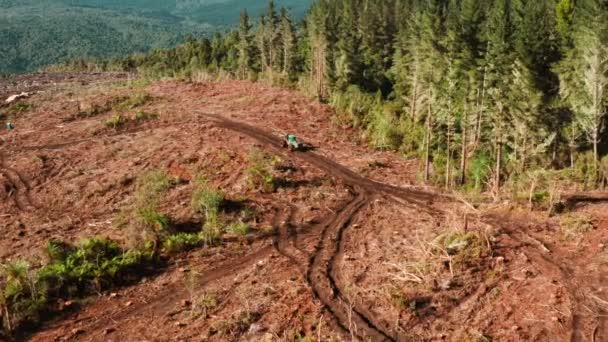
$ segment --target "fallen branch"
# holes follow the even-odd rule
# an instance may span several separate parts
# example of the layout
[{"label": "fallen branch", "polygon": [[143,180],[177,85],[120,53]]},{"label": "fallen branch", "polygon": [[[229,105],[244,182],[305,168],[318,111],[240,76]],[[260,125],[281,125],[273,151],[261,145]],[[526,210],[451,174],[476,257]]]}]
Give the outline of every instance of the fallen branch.
[{"label": "fallen branch", "polygon": [[590,203],[599,202],[608,202],[608,192],[578,192],[576,193],[564,194],[561,196],[564,203],[569,204],[575,204],[581,202],[592,202]]}]

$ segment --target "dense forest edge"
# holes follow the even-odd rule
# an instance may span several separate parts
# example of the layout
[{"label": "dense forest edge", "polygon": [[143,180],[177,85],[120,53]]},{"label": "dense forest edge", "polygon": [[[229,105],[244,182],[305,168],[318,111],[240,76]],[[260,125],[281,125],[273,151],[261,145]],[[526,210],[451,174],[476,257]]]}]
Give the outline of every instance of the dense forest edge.
[{"label": "dense forest edge", "polygon": [[474,0],[322,1],[315,2],[304,20],[296,25],[286,9],[277,10],[271,0],[265,14],[253,24],[247,13],[242,13],[239,27],[224,35],[217,34],[212,40],[191,38],[187,43],[176,48],[105,61],[75,61],[54,69],[134,71],[145,77],[180,77],[192,79],[202,72],[242,79],[258,80],[297,88],[332,104],[339,111],[339,121],[361,128],[367,141],[376,148],[395,150],[407,157],[422,159],[420,177],[425,181],[451,189],[465,190],[468,194],[489,193],[494,199],[507,198],[522,201],[532,206],[552,208],[560,192],[604,188],[608,179],[608,149],[604,131],[608,93],[608,3],[598,0],[547,0],[530,2],[518,0],[497,0],[482,3]]}]

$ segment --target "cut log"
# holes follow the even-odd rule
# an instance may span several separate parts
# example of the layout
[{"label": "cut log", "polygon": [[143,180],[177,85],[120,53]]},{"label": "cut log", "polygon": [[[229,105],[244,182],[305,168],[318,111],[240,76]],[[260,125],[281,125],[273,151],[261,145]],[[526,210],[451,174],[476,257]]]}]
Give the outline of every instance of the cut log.
[{"label": "cut log", "polygon": [[6,104],[10,104],[20,99],[26,98],[30,96],[30,93],[24,92],[20,93],[22,94],[11,95],[13,96],[8,97],[5,101]]},{"label": "cut log", "polygon": [[575,192],[577,193],[562,194],[561,199],[562,197],[562,202],[568,205],[572,205],[581,202],[587,202],[591,203],[600,202],[608,202],[608,192]]}]

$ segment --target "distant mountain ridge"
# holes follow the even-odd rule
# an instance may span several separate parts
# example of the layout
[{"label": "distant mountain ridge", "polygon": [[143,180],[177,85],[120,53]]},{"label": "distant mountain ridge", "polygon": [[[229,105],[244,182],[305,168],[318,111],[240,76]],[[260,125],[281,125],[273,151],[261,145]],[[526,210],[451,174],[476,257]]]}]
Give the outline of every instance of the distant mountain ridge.
[{"label": "distant mountain ridge", "polygon": [[[0,0],[0,73],[16,73],[33,71],[47,65],[80,58],[103,58],[126,55],[137,52],[144,52],[153,49],[173,46],[181,42],[189,35],[200,36],[207,35],[233,27],[238,21],[240,12],[244,7],[256,18],[268,4],[267,0],[123,0]],[[295,17],[303,17],[312,0],[276,0],[277,6],[288,8]]]}]

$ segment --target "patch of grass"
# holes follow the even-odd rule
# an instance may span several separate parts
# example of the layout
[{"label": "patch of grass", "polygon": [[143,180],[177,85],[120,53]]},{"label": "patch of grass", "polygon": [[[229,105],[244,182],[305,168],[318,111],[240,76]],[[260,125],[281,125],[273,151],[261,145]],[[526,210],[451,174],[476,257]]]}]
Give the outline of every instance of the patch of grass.
[{"label": "patch of grass", "polygon": [[491,337],[480,332],[475,330],[471,331],[466,332],[466,341],[477,342],[490,342],[494,340]]},{"label": "patch of grass", "polygon": [[487,247],[483,238],[476,232],[470,232],[450,231],[440,235],[435,239],[434,244],[439,249],[437,253],[442,253],[447,254],[451,269],[456,266],[463,266],[467,264],[472,263],[479,259],[486,247]]},{"label": "patch of grass", "polygon": [[153,113],[142,111],[138,111],[135,115],[135,120],[140,122],[143,121],[151,120],[156,119],[160,116],[159,115],[155,113]]},{"label": "patch of grass", "polygon": [[396,263],[384,263],[393,269],[390,273],[392,279],[398,283],[406,283],[414,288],[426,291],[439,289],[448,291],[452,286],[452,280],[458,277],[460,273],[471,267],[478,267],[485,256],[491,253],[490,232],[476,231],[465,232],[456,230],[449,230],[431,238],[423,240],[418,239],[417,243],[413,243],[411,249],[412,254],[407,256],[407,258]]},{"label": "patch of grass", "polygon": [[205,245],[213,245],[217,243],[220,239],[223,231],[221,221],[218,215],[213,215],[208,217],[207,217],[206,221],[203,225],[201,233],[200,233]]},{"label": "patch of grass", "polygon": [[123,111],[132,110],[136,108],[140,107],[151,101],[152,97],[150,95],[143,93],[139,93],[131,96],[125,99],[119,103],[115,105],[114,109],[118,111]]},{"label": "patch of grass", "polygon": [[392,288],[390,292],[390,298],[393,305],[398,308],[402,310],[407,308],[408,306],[408,302],[403,292],[395,288]]},{"label": "patch of grass", "polygon": [[561,218],[561,231],[565,239],[570,240],[575,240],[579,239],[586,233],[594,229],[593,223],[589,217],[585,215],[579,214],[567,214]]},{"label": "patch of grass", "polygon": [[117,114],[109,118],[105,123],[106,127],[116,129],[122,126],[127,123],[128,119],[121,114]]},{"label": "patch of grass", "polygon": [[159,211],[160,201],[173,184],[164,171],[160,170],[143,173],[137,180],[136,185],[135,197],[132,204],[121,214],[122,224],[127,226],[129,230],[128,238],[131,246],[134,247],[140,246],[148,241],[152,241],[156,245],[169,233],[170,221],[168,217]]},{"label": "patch of grass", "polygon": [[87,109],[85,104],[85,110],[81,109],[76,115],[77,118],[84,118],[91,117],[106,113],[112,110],[115,105],[124,101],[127,97],[117,97],[107,101],[106,103],[102,104],[93,104],[89,107]]},{"label": "patch of grass", "polygon": [[197,213],[203,214],[207,219],[211,216],[219,215],[220,206],[221,206],[225,199],[225,195],[220,191],[209,184],[205,177],[199,175],[195,178],[194,185],[194,189],[191,203],[193,210]]},{"label": "patch of grass", "polygon": [[193,304],[193,311],[200,314],[204,319],[208,318],[211,311],[215,309],[218,305],[218,301],[216,295],[212,293],[205,293],[199,297]]},{"label": "patch of grass", "polygon": [[249,225],[241,221],[230,224],[226,229],[229,233],[240,236],[245,236],[249,234],[251,229]]},{"label": "patch of grass", "polygon": [[412,293],[406,293],[396,288],[395,288],[390,291],[391,300],[394,306],[400,309],[409,311],[412,315],[416,316],[420,316],[420,311],[429,305],[432,300],[428,297],[420,296],[416,294]]},{"label": "patch of grass", "polygon": [[158,114],[140,111],[135,113],[134,117],[130,118],[125,116],[122,114],[117,114],[113,116],[105,122],[106,127],[116,129],[121,127],[130,122],[142,122],[150,120],[158,119]]},{"label": "patch of grass", "polygon": [[187,251],[199,247],[203,244],[203,239],[200,234],[194,233],[178,233],[168,237],[165,241],[164,244],[165,249],[170,253],[177,253]]},{"label": "patch of grass", "polygon": [[206,245],[207,244],[214,244],[221,237],[222,231],[222,220],[220,214],[220,207],[225,200],[225,196],[222,192],[210,185],[204,177],[199,175],[195,178],[194,187],[191,204],[194,211],[205,216],[205,221],[203,224],[201,235]]},{"label": "patch of grass", "polygon": [[246,171],[249,184],[252,189],[268,193],[273,192],[277,189],[278,183],[272,172],[273,168],[273,159],[259,149],[255,148],[251,150],[249,157],[249,166]]},{"label": "patch of grass", "polygon": [[18,102],[9,106],[5,111],[8,115],[17,116],[15,115],[21,114],[27,111],[33,107],[33,106],[27,103],[23,102]]},{"label": "patch of grass", "polygon": [[235,313],[227,320],[218,322],[211,328],[218,332],[220,336],[235,339],[246,333],[250,326],[261,318],[261,314],[255,311],[245,310],[241,310]]}]

